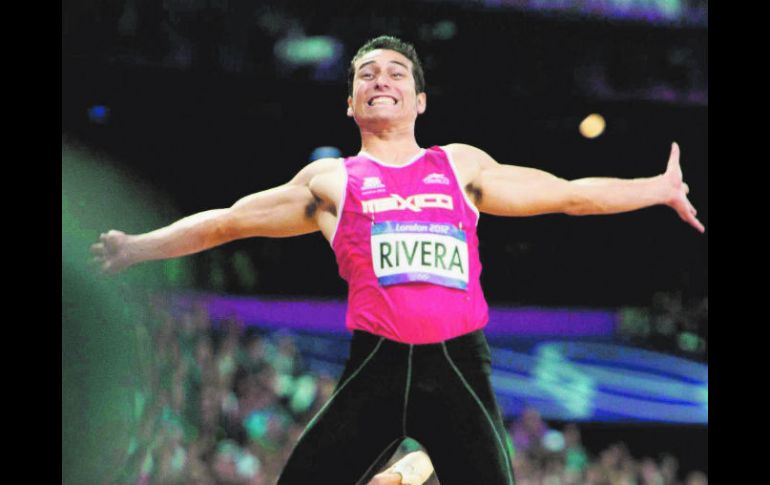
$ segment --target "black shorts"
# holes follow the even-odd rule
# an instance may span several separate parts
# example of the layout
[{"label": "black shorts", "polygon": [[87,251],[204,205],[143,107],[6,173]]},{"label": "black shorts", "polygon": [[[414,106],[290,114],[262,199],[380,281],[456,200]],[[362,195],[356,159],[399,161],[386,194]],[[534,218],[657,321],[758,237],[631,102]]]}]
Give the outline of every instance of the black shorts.
[{"label": "black shorts", "polygon": [[333,484],[338,485],[365,484],[386,465],[405,438],[414,438],[426,449],[441,485],[514,485],[512,462],[507,446],[506,432],[490,381],[491,369],[490,350],[482,330],[477,331],[436,344],[404,344],[365,332],[355,330],[351,341],[349,358],[332,396],[310,422],[299,439],[278,481],[279,485]]}]

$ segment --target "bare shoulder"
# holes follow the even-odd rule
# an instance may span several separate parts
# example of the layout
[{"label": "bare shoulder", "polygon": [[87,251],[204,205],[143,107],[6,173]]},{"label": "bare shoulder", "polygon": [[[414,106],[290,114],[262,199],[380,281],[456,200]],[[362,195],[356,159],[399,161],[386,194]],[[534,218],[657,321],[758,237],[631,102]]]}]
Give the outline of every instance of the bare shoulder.
[{"label": "bare shoulder", "polygon": [[460,143],[452,143],[443,147],[450,156],[458,173],[458,177],[462,185],[475,184],[482,170],[491,166],[497,163],[484,151],[474,146]]},{"label": "bare shoulder", "polygon": [[449,152],[456,164],[471,165],[477,165],[481,167],[492,165],[497,163],[490,155],[483,150],[471,145],[459,143],[453,143],[442,147]]},{"label": "bare shoulder", "polygon": [[288,184],[295,185],[309,185],[316,177],[327,174],[331,175],[344,173],[344,167],[343,163],[344,159],[340,158],[321,158],[310,163],[301,169],[292,179]]},{"label": "bare shoulder", "polygon": [[328,158],[314,161],[303,169],[298,175],[299,180],[295,183],[300,183],[307,186],[312,194],[318,207],[336,213],[336,209],[341,201],[345,190],[346,176],[343,158]]}]

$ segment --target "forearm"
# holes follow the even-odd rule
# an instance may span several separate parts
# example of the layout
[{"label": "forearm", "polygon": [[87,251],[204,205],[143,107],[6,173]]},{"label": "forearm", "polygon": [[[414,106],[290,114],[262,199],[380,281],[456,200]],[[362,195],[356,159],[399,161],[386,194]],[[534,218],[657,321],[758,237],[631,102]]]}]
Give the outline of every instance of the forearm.
[{"label": "forearm", "polygon": [[143,234],[129,236],[129,243],[127,247],[127,255],[132,264],[153,260],[173,258],[200,252],[225,243],[230,240],[221,226],[222,217],[229,209],[215,209],[194,214],[179,220],[168,226]]},{"label": "forearm", "polygon": [[612,214],[632,211],[655,205],[666,203],[667,192],[660,176],[632,179],[602,178],[586,178],[570,181],[575,190],[575,203],[568,213],[572,215],[593,215]]}]

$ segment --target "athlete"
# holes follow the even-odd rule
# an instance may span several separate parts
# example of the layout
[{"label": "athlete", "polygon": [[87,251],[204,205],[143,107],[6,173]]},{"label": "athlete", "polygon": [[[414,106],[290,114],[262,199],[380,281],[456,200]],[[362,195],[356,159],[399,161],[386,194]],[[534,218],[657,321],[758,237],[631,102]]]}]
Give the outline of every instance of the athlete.
[{"label": "athlete", "polygon": [[632,179],[590,178],[569,181],[537,169],[499,163],[480,148],[458,143],[422,148],[415,139],[415,122],[428,106],[423,71],[414,46],[393,37],[382,36],[365,43],[350,62],[347,112],[361,131],[361,152],[345,159],[326,158],[312,162],[283,185],[241,198],[230,207],[193,214],[161,229],[135,236],[111,229],[91,248],[103,271],[113,274],[139,262],[190,255],[238,239],[253,237],[289,237],[320,231],[330,244],[349,289],[346,328],[352,332],[350,354],[334,393],[302,433],[279,479],[278,484],[365,484],[386,464],[404,438],[413,437],[425,447],[441,484],[514,484],[502,418],[490,383],[491,358],[483,332],[489,313],[479,280],[481,270],[476,229],[480,213],[514,217],[554,213],[593,215],[622,213],[661,204],[673,208],[681,218],[700,232],[705,231],[689,201],[679,162],[679,147],[673,143],[666,171],[656,177]]}]

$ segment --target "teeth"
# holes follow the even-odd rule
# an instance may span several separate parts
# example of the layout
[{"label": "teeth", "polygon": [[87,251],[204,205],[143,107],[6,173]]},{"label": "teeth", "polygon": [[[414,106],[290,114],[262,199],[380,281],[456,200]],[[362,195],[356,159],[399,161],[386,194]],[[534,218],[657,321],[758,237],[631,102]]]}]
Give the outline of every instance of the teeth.
[{"label": "teeth", "polygon": [[395,105],[396,103],[395,99],[388,97],[379,97],[372,99],[369,103],[370,107],[372,105],[386,104],[391,105]]}]

